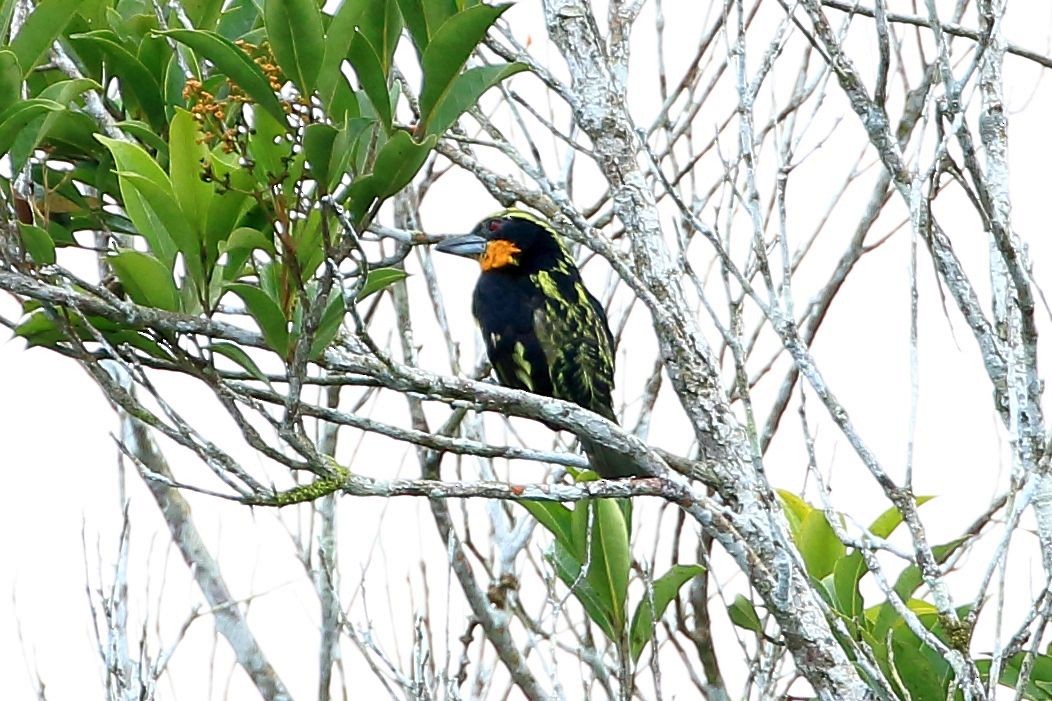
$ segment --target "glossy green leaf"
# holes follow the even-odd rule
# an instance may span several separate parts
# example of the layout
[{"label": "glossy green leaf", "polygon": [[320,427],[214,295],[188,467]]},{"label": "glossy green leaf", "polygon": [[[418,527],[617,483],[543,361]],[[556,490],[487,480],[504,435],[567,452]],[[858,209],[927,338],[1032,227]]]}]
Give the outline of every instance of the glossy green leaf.
[{"label": "glossy green leaf", "polygon": [[315,209],[308,216],[307,221],[299,220],[293,223],[291,235],[298,265],[305,275],[313,275],[324,260],[325,250],[322,235],[322,215],[320,210]]},{"label": "glossy green leaf", "polygon": [[[63,110],[52,110],[20,132],[10,151],[13,169],[20,171],[44,138],[54,132],[57,140],[67,139],[67,143],[77,144],[80,149],[93,150],[98,144],[91,138],[96,126],[94,122],[88,122],[91,126],[83,129],[83,134],[70,133],[85,122],[79,122],[71,117],[82,114]],[[51,100],[66,108],[73,100],[87,90],[101,88],[96,82],[89,79],[82,78],[55,82],[40,92],[38,98]]]},{"label": "glossy green leaf", "polygon": [[208,277],[203,268],[201,239],[175,200],[170,184],[159,185],[152,179],[134,172],[120,172],[119,176],[122,184],[122,193],[124,184],[128,184],[138,192],[149,213],[152,225],[161,226],[183,255],[183,260],[188,272],[200,289]]},{"label": "glossy green leaf", "polygon": [[8,32],[13,14],[16,7],[16,0],[0,0],[0,37],[8,38]]},{"label": "glossy green leaf", "polygon": [[442,100],[449,90],[453,80],[493,23],[510,5],[479,5],[458,13],[444,22],[433,35],[422,57],[423,83],[420,98],[421,120],[428,122],[432,111]]},{"label": "glossy green leaf", "polygon": [[224,0],[182,0],[181,4],[187,15],[191,20],[194,27],[201,29],[213,29],[216,25],[220,17],[224,3]]},{"label": "glossy green leaf", "polygon": [[836,601],[836,609],[843,615],[853,620],[859,620],[864,609],[863,601],[859,588],[859,582],[868,570],[861,554],[856,551],[836,561],[833,570],[833,582]]},{"label": "glossy green leaf", "polygon": [[[1023,688],[1023,698],[1029,701],[1052,701],[1052,658],[1045,654],[1037,654],[1029,657],[1024,653],[1019,653],[1003,660],[1000,676],[998,682],[1005,687],[1014,688],[1018,685],[1023,662],[1030,664],[1030,673],[1027,683]],[[987,659],[976,660],[976,665],[984,679],[988,679],[991,668],[991,660]]]},{"label": "glossy green leaf", "polygon": [[240,366],[254,378],[266,384],[270,384],[269,380],[250,356],[240,347],[231,343],[221,342],[217,342],[206,346],[207,349],[224,356],[231,360]]},{"label": "glossy green leaf", "polygon": [[136,120],[126,120],[114,124],[128,135],[133,137],[139,141],[145,146],[154,150],[157,156],[158,161],[167,161],[169,157],[169,152],[168,141],[158,134],[146,123]]},{"label": "glossy green leaf", "polygon": [[342,291],[338,289],[333,289],[330,294],[328,302],[317,327],[311,348],[310,357],[315,359],[321,356],[338,334],[346,311],[346,305]]},{"label": "glossy green leaf", "polygon": [[169,170],[174,197],[190,227],[195,230],[197,240],[203,239],[208,222],[207,218],[214,193],[214,184],[202,179],[203,165],[209,161],[209,151],[204,142],[203,137],[192,114],[182,109],[176,109],[170,128],[169,140],[170,150]]},{"label": "glossy green leaf", "polygon": [[5,49],[0,51],[0,112],[4,111],[21,100],[21,90],[22,74],[17,57],[12,51]]},{"label": "glossy green leaf", "polygon": [[98,140],[109,148],[116,161],[124,207],[139,233],[146,238],[152,252],[169,270],[173,269],[177,251],[183,251],[188,269],[199,283],[203,280],[200,261],[200,242],[175,199],[171,182],[166,174],[148,153],[136,144],[97,136]]},{"label": "glossy green leaf", "polygon": [[373,172],[356,180],[349,192],[352,210],[356,220],[360,220],[376,199],[388,197],[398,192],[408,184],[420,169],[437,140],[436,136],[430,136],[421,143],[416,143],[407,132],[398,131],[384,145],[377,156]]},{"label": "glossy green leaf", "polygon": [[[908,565],[900,574],[895,583],[894,590],[904,601],[911,598],[924,581],[919,568],[915,565]],[[968,537],[963,537],[932,547],[932,554],[937,563],[941,564],[962,546],[969,541]]]},{"label": "glossy green leaf", "polygon": [[60,35],[81,4],[83,0],[40,0],[10,43],[10,49],[16,56],[24,77],[39,63],[43,60],[53,43]]},{"label": "glossy green leaf", "polygon": [[[420,54],[425,50],[429,41],[429,35],[423,0],[398,0],[400,12],[414,44]],[[439,4],[437,1],[428,4]]]},{"label": "glossy green leaf", "polygon": [[324,192],[328,192],[328,185],[331,175],[334,143],[340,131],[330,125],[322,123],[309,124],[304,130],[303,147],[307,160],[310,165],[312,175],[322,188]]},{"label": "glossy green leaf", "polygon": [[460,10],[456,0],[420,0],[424,12],[428,30],[428,37],[434,37],[437,31],[452,17]]},{"label": "glossy green leaf", "polygon": [[761,634],[763,633],[763,624],[752,602],[741,594],[738,594],[735,599],[727,608],[729,617],[732,623],[740,628]]},{"label": "glossy green leaf", "polygon": [[[599,627],[610,640],[617,640],[620,636],[613,620],[608,601],[597,593],[588,577],[582,575],[582,563],[571,550],[556,542],[553,546],[550,557],[552,563],[558,576],[582,605],[590,619]],[[584,506],[579,506],[580,509],[585,510]]]},{"label": "glossy green leaf", "polygon": [[947,663],[937,653],[933,656],[926,653],[935,653],[925,645],[917,645],[915,637],[908,643],[895,636],[892,640],[892,659],[897,672],[896,676],[907,688],[912,699],[945,699],[947,686],[952,671]]},{"label": "glossy green leaf", "polygon": [[242,191],[250,191],[257,186],[257,182],[252,173],[241,164],[239,154],[225,151],[221,145],[212,149],[210,156],[210,164],[216,182],[228,183],[231,188]]},{"label": "glossy green leaf", "polygon": [[523,500],[519,502],[538,522],[552,534],[556,541],[569,549],[573,538],[571,519],[571,509],[560,503],[556,502]]},{"label": "glossy green leaf", "polygon": [[178,293],[170,272],[165,265],[156,258],[140,251],[127,250],[108,257],[107,261],[120,281],[129,297],[137,304],[175,312],[180,309]]},{"label": "glossy green leaf", "polygon": [[325,45],[321,15],[315,0],[264,0],[264,19],[271,48],[278,63],[285,75],[295,83],[303,95],[310,95],[314,91],[322,64]]},{"label": "glossy green leaf", "polygon": [[361,33],[366,37],[376,53],[381,65],[383,76],[388,76],[391,68],[393,54],[401,33],[402,20],[396,0],[369,0],[363,4],[362,12],[358,17],[358,26]]},{"label": "glossy green leaf", "polygon": [[387,87],[387,80],[378,54],[375,48],[361,31],[356,29],[354,38],[349,48],[348,57],[361,86],[380,119],[385,129],[389,129],[392,121],[392,112]]},{"label": "glossy green leaf", "polygon": [[61,340],[65,340],[67,336],[45,310],[39,308],[25,315],[14,328],[14,335],[25,339],[27,343],[27,348],[40,347],[51,347]]},{"label": "glossy green leaf", "polygon": [[784,513],[790,528],[794,541],[798,541],[801,528],[804,520],[813,509],[808,503],[798,496],[786,490],[778,489],[777,495],[782,504]]},{"label": "glossy green leaf", "polygon": [[369,270],[366,281],[355,300],[359,302],[367,297],[401,280],[406,279],[408,275],[404,270],[393,268],[379,268]]},{"label": "glossy green leaf", "polygon": [[249,156],[255,164],[254,169],[260,179],[265,182],[283,175],[287,168],[287,159],[292,155],[292,144],[286,137],[285,123],[276,121],[267,113],[262,113],[257,116],[254,130],[248,141],[248,148]]},{"label": "glossy green leaf", "polygon": [[240,249],[251,250],[264,250],[273,257],[276,256],[274,245],[270,237],[266,236],[259,230],[247,227],[239,227],[233,231],[226,241],[224,250],[231,251]]},{"label": "glossy green leaf", "polygon": [[255,205],[249,195],[234,191],[220,191],[211,199],[207,216],[207,223],[204,242],[209,263],[214,263],[218,257],[220,247],[229,237],[241,221],[246,211]]},{"label": "glossy green leaf", "polygon": [[162,33],[189,47],[210,61],[245,92],[250,98],[278,122],[285,124],[285,114],[265,75],[254,61],[228,39],[212,32],[177,29]]},{"label": "glossy green leaf", "polygon": [[[881,514],[878,518],[874,520],[869,529],[871,533],[881,538],[888,538],[902,522],[902,515],[894,505]],[[921,496],[916,498],[916,505],[920,506],[934,498],[933,496]]]},{"label": "glossy green leaf", "polygon": [[111,31],[97,31],[72,37],[75,47],[90,43],[105,57],[109,70],[119,79],[121,87],[121,95],[130,102],[139,106],[151,125],[158,130],[162,129],[166,123],[164,99],[160,84],[157,78],[137,57],[128,50]]},{"label": "glossy green leaf", "polygon": [[797,544],[804,561],[808,574],[817,579],[822,579],[831,573],[837,561],[844,556],[845,548],[827,521],[826,514],[818,509],[813,509],[804,519],[801,527]]},{"label": "glossy green leaf", "polygon": [[426,133],[440,135],[453,124],[460,115],[470,108],[476,105],[483,94],[503,80],[510,76],[527,69],[525,64],[517,62],[503,65],[480,66],[468,69],[454,78],[449,88],[426,120]]},{"label": "glossy green leaf", "polygon": [[56,263],[55,245],[47,231],[37,226],[26,224],[19,222],[19,230],[23,246],[36,263],[42,265],[50,265]]},{"label": "glossy green leaf", "polygon": [[36,98],[16,103],[0,113],[0,154],[8,152],[21,132],[37,118],[47,113],[64,109],[60,104],[52,100]]},{"label": "glossy green leaf", "polygon": [[[324,54],[320,74],[318,78],[318,92],[325,106],[331,105],[339,85],[346,83],[340,68],[343,61],[348,55],[359,21],[366,6],[371,0],[343,0],[328,23],[324,43]],[[343,121],[335,116],[334,110],[330,109],[330,117],[337,121]]]},{"label": "glossy green leaf", "polygon": [[593,532],[591,538],[591,561],[587,576],[600,597],[606,600],[618,636],[626,624],[625,610],[631,562],[628,528],[621,510],[614,499],[597,499],[593,505],[596,513],[591,525]]},{"label": "glossy green leaf", "polygon": [[681,587],[690,580],[704,572],[704,568],[699,565],[674,565],[669,571],[654,581],[648,591],[644,592],[643,599],[637,607],[630,628],[630,647],[633,660],[637,662],[643,650],[653,637],[654,623],[662,617],[669,604],[675,599]]},{"label": "glossy green leaf", "polygon": [[227,289],[242,299],[250,315],[255,319],[268,346],[283,358],[287,356],[289,349],[289,337],[288,324],[278,304],[260,288],[252,285],[244,284],[230,284]]},{"label": "glossy green leaf", "polygon": [[75,238],[67,227],[54,220],[50,220],[47,226],[47,233],[56,247],[67,247],[79,245]]},{"label": "glossy green leaf", "polygon": [[254,0],[232,0],[222,12],[216,31],[220,35],[232,41],[243,38],[255,27],[260,17],[260,11]]}]

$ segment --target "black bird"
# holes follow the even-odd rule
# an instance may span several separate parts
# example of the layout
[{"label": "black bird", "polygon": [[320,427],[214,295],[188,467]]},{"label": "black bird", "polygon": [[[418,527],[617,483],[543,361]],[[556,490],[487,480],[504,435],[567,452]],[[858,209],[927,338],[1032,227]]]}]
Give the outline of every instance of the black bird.
[{"label": "black bird", "polygon": [[[474,292],[472,310],[482,332],[490,360],[502,385],[576,403],[616,423],[611,396],[614,372],[613,338],[602,306],[584,285],[579,271],[557,233],[547,222],[525,211],[511,209],[484,219],[468,234],[445,239],[435,247],[440,251],[478,259],[482,270]],[[581,442],[593,469],[603,478],[612,479],[646,475],[625,456],[605,446],[582,438]]]}]

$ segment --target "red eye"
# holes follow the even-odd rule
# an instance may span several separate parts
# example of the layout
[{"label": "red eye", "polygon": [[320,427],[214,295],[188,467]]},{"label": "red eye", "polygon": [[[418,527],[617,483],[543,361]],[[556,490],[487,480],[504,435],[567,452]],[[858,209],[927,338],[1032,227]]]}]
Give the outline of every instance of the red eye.
[{"label": "red eye", "polygon": [[491,232],[495,232],[499,230],[501,226],[499,220],[490,220],[487,225],[488,230]]}]

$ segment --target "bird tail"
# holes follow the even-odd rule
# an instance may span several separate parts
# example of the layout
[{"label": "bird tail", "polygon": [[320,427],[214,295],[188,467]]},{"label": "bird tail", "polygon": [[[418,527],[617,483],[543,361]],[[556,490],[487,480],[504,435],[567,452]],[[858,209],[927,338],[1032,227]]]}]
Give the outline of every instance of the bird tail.
[{"label": "bird tail", "polygon": [[589,459],[591,469],[604,479],[620,479],[632,477],[644,477],[648,476],[630,457],[603,444],[582,438],[581,441],[582,447]]}]

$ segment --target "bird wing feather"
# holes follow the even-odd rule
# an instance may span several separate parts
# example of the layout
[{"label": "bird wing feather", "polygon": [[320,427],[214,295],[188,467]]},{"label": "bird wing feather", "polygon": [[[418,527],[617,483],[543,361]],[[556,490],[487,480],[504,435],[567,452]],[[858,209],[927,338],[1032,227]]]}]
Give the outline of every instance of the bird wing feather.
[{"label": "bird wing feather", "polygon": [[534,331],[547,361],[554,397],[574,402],[615,421],[612,409],[613,365],[612,337],[599,304],[579,280],[543,271],[536,274],[535,282],[543,294],[544,302],[534,310]]}]

